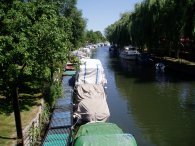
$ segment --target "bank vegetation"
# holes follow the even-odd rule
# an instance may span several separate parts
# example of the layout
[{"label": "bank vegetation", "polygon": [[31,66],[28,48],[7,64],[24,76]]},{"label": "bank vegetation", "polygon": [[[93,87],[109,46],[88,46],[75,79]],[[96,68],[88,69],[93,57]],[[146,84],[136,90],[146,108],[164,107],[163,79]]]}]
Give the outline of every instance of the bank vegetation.
[{"label": "bank vegetation", "polygon": [[[22,145],[22,123],[27,120],[21,119],[20,112],[23,111],[31,111],[31,107],[35,107],[38,93],[39,98],[44,98],[51,108],[55,100],[61,93],[61,83],[60,76],[64,65],[70,58],[70,52],[87,43],[92,43],[104,40],[105,39],[101,33],[86,30],[86,25],[87,21],[82,17],[82,11],[76,8],[77,0],[8,0],[1,0],[0,3],[0,75],[1,73],[0,82],[0,104],[2,105],[0,109],[0,114],[4,119],[5,123],[1,123],[0,132],[2,129],[2,125],[6,124],[8,125],[13,123],[13,120],[9,120],[9,116],[14,114],[18,143]],[[6,140],[13,139],[6,136],[12,137],[15,132],[14,128],[11,129],[12,133],[3,133],[7,131],[5,125],[3,130],[0,136],[2,144],[7,145]],[[33,118],[33,115],[29,112],[27,118]],[[11,127],[7,126],[8,130]]]},{"label": "bank vegetation", "polygon": [[144,0],[143,2],[136,4],[133,12],[128,12],[121,14],[121,18],[117,21],[109,26],[105,30],[105,34],[107,38],[112,44],[116,45],[120,48],[126,45],[134,45],[138,47],[142,51],[146,50],[149,52],[159,56],[167,56],[177,58],[181,58],[193,61],[195,61],[195,1],[193,0]]}]

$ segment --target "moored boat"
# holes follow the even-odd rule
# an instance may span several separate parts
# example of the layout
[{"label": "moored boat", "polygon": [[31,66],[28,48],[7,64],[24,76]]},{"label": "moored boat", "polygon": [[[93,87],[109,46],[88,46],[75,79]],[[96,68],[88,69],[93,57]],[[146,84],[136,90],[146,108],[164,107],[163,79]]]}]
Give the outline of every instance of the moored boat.
[{"label": "moored boat", "polygon": [[139,50],[138,52],[136,48],[136,47],[129,45],[131,46],[125,46],[123,50],[121,51],[119,56],[120,56],[121,59],[134,60],[136,60],[140,54]]},{"label": "moored boat", "polygon": [[83,123],[97,121],[107,121],[110,115],[110,113],[107,102],[107,98],[103,87],[102,85],[94,84],[83,84],[78,86],[77,85],[76,92],[77,92],[75,98],[76,108],[74,114],[74,116],[78,118],[79,122],[79,123]]},{"label": "moored boat", "polygon": [[75,65],[72,63],[67,63],[64,68],[64,71],[62,75],[65,76],[71,76],[75,75],[76,71],[75,70]]},{"label": "moored boat", "polygon": [[76,78],[75,85],[88,84],[100,84],[104,86],[107,82],[106,78],[105,77],[104,69],[101,62],[99,61],[101,60],[95,59],[81,59],[81,64],[79,68],[81,69],[76,73]]},{"label": "moored boat", "polygon": [[[104,69],[99,59],[80,59],[80,69],[76,71],[70,68],[65,68],[62,83],[64,88],[63,91],[63,96],[67,98],[59,98],[56,102],[54,111],[49,125],[49,129],[43,141],[42,145],[47,146],[47,145],[70,146],[84,146],[88,145],[99,146],[137,146],[136,142],[134,138],[131,134],[125,133],[115,124],[107,122],[110,115],[109,108],[107,102],[107,97],[105,93],[105,85],[107,81],[105,77]],[[78,122],[80,120],[83,122]]]},{"label": "moored boat", "polygon": [[77,132],[76,136],[73,139],[74,146],[115,146],[137,146],[136,142],[134,138],[131,134],[125,133],[115,124],[111,123],[101,122],[91,122],[93,123],[88,123],[81,126]]},{"label": "moored boat", "polygon": [[41,145],[44,146],[70,146],[72,133],[73,117],[73,99],[72,101],[73,93],[73,88],[74,84],[72,84],[72,81],[74,77],[74,75],[73,73],[69,74],[71,73],[64,75],[62,81],[63,89],[63,93],[62,97],[57,98],[56,101],[51,117],[48,128],[45,135]]},{"label": "moored boat", "polygon": [[74,64],[72,63],[67,63],[65,66],[65,70],[75,70]]},{"label": "moored boat", "polygon": [[107,100],[104,87],[107,82],[105,76],[103,67],[99,59],[82,59],[81,58],[80,63],[81,61],[80,70],[77,71],[75,81],[75,94],[76,92],[75,99],[75,109],[74,116],[78,118],[81,123],[84,123],[94,121],[105,121],[109,118],[110,114],[107,102]]}]

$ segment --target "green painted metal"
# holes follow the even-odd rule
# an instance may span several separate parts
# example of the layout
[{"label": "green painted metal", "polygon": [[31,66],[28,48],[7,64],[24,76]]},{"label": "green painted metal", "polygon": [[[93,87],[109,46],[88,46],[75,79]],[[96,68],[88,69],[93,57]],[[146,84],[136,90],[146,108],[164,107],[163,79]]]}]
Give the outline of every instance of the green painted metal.
[{"label": "green painted metal", "polygon": [[136,142],[133,136],[130,134],[123,133],[122,129],[117,126],[116,124],[112,123],[101,122],[97,122],[95,123],[89,123],[81,126],[78,131],[75,137],[75,139],[74,146],[137,146]]},{"label": "green painted metal", "polygon": [[116,124],[112,123],[101,122],[98,122],[94,123],[89,123],[81,126],[78,131],[75,138],[82,136],[92,135],[96,135],[111,134],[117,134],[121,133],[121,134],[123,133],[122,129],[117,126]]},{"label": "green painted metal", "polygon": [[80,136],[76,141],[74,145],[75,146],[137,146],[136,142],[134,138],[131,134],[104,134],[102,135]]},{"label": "green painted metal", "polygon": [[72,76],[76,74],[76,71],[64,71],[63,74],[65,76]]},{"label": "green painted metal", "polygon": [[64,140],[57,140],[53,141],[49,141],[44,143],[43,146],[66,146],[67,144],[68,143]]},{"label": "green painted metal", "polygon": [[53,145],[60,146],[66,146],[67,144],[67,142],[69,138],[69,134],[51,134],[47,135],[47,136],[43,144],[43,146],[55,146]]}]

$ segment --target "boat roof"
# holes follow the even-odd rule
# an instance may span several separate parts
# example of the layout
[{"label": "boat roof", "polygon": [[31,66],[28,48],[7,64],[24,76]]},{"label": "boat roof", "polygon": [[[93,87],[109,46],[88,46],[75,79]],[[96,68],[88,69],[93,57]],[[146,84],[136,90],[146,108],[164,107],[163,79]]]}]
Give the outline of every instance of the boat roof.
[{"label": "boat roof", "polygon": [[128,46],[124,46],[124,49],[127,50],[136,50],[136,47],[134,46],[130,45]]},{"label": "boat roof", "polygon": [[85,64],[85,63],[93,65],[101,65],[102,67],[101,61],[98,59],[90,59],[86,58],[88,59],[84,58],[80,60],[81,64]]},{"label": "boat roof", "polygon": [[91,145],[95,144],[96,146],[100,146],[104,145],[109,146],[107,145],[116,146],[137,146],[136,142],[134,138],[131,134],[125,133],[123,133],[122,129],[117,126],[116,124],[104,122],[95,122],[91,123],[88,123],[84,125],[81,126],[78,131],[75,138],[76,140],[74,144],[76,146],[87,145]]}]

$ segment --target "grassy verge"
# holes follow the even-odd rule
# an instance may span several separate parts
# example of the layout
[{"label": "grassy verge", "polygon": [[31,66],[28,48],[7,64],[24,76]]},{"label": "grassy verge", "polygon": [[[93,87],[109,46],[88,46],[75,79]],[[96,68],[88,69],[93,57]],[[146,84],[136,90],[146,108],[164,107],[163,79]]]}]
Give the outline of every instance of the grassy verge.
[{"label": "grassy verge", "polygon": [[183,59],[179,59],[168,57],[164,57],[165,60],[170,61],[176,63],[178,63],[186,65],[190,65],[195,66],[195,62],[193,62]]},{"label": "grassy verge", "polygon": [[[0,97],[0,102],[1,106],[0,113],[0,146],[9,146],[13,145],[16,141],[16,132],[14,115],[12,107],[10,104],[6,103],[7,101],[2,97]],[[35,116],[37,114],[39,105],[41,104],[41,94],[30,95],[26,94],[21,94],[20,97],[20,105],[21,111],[22,125],[23,129],[26,127]],[[9,107],[9,110],[6,110],[6,105],[8,109]],[[5,111],[9,111],[10,112],[5,112]]]}]

